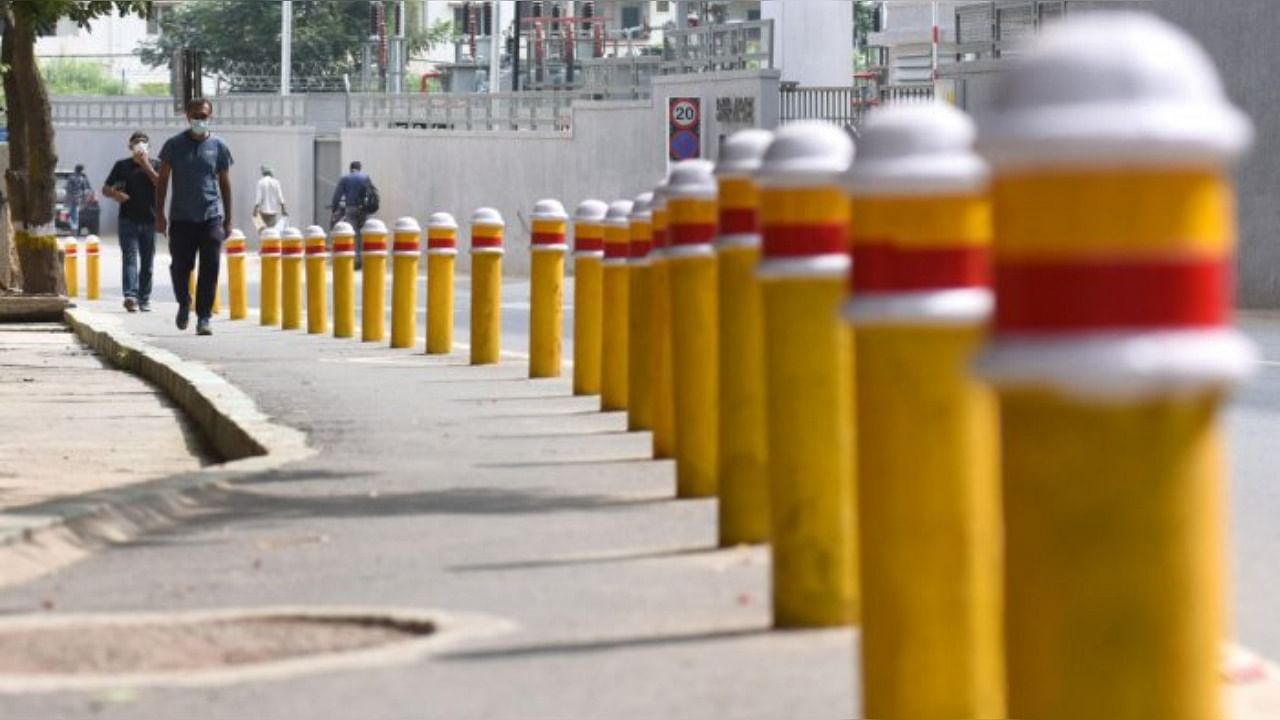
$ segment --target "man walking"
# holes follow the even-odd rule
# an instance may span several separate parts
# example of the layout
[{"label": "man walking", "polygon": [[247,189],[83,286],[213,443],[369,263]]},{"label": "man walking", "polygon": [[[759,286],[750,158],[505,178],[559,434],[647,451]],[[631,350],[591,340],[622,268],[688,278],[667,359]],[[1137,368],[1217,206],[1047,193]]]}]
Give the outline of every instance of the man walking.
[{"label": "man walking", "polygon": [[336,186],[331,204],[335,211],[341,210],[341,218],[353,226],[355,233],[355,244],[356,250],[355,269],[359,270],[362,266],[362,227],[371,212],[376,212],[377,208],[368,206],[370,196],[375,193],[371,178],[363,172],[361,162],[355,161],[350,164],[350,172],[342,177]]},{"label": "man walking", "polygon": [[[184,330],[188,327],[192,299],[187,285],[199,255],[199,268],[195,306],[197,318],[196,332],[200,335],[212,335],[210,320],[219,272],[221,243],[231,231],[232,197],[229,171],[234,159],[224,142],[211,135],[209,126],[213,111],[212,104],[205,98],[194,98],[185,106],[189,129],[167,140],[160,153],[161,164],[157,181],[156,204],[156,230],[168,234],[172,260],[170,270],[175,295],[179,305],[176,320],[177,329]],[[169,216],[164,212],[171,178],[173,195]]]},{"label": "man walking", "polygon": [[91,184],[84,172],[84,164],[77,164],[74,169],[74,173],[67,179],[65,187],[65,197],[69,215],[69,223],[73,235],[79,236],[79,217],[81,208],[91,191]]},{"label": "man walking", "polygon": [[124,306],[128,312],[149,312],[152,286],[156,223],[155,208],[155,186],[158,179],[159,163],[149,156],[149,138],[144,132],[134,132],[127,141],[131,156],[115,163],[105,181],[102,194],[119,203],[118,233],[123,259],[122,279],[125,297]]},{"label": "man walking", "polygon": [[279,181],[274,177],[272,168],[266,165],[261,165],[261,172],[262,176],[257,184],[255,197],[254,214],[260,218],[264,228],[275,228],[278,221],[282,215],[288,215]]}]

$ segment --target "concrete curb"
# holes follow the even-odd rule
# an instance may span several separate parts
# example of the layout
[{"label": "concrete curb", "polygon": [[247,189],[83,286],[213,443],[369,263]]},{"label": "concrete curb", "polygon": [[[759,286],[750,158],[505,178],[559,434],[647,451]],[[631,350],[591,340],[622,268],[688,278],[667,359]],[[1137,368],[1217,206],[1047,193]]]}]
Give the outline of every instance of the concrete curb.
[{"label": "concrete curb", "polygon": [[125,330],[118,319],[81,308],[66,309],[63,319],[80,340],[116,366],[157,385],[192,421],[225,462],[191,473],[54,500],[0,512],[0,586],[25,581],[82,558],[95,549],[174,523],[181,512],[197,505],[202,495],[237,477],[263,472],[310,457],[317,451],[307,446],[304,433],[272,422],[249,397],[207,367],[151,345]]}]

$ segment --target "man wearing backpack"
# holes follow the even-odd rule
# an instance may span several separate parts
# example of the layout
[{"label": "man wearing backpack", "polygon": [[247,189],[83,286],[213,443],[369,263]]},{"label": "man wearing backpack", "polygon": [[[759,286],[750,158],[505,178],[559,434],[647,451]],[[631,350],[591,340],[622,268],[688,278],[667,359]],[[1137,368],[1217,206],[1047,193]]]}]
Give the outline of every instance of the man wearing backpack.
[{"label": "man wearing backpack", "polygon": [[377,190],[369,176],[362,171],[362,164],[358,161],[353,161],[350,165],[350,172],[341,178],[335,188],[331,206],[334,210],[334,217],[338,217],[352,225],[355,231],[355,242],[356,250],[355,269],[359,270],[362,266],[362,227],[368,217],[378,211],[380,202]]}]

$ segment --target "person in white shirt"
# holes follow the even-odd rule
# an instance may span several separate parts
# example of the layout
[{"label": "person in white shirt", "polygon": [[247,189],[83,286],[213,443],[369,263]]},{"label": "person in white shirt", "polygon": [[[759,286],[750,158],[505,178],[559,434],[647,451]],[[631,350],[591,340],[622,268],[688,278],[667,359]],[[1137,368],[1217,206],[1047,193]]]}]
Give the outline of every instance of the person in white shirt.
[{"label": "person in white shirt", "polygon": [[264,228],[274,228],[282,215],[288,215],[279,181],[274,177],[272,169],[266,165],[261,166],[262,178],[257,182],[254,212],[261,220]]}]

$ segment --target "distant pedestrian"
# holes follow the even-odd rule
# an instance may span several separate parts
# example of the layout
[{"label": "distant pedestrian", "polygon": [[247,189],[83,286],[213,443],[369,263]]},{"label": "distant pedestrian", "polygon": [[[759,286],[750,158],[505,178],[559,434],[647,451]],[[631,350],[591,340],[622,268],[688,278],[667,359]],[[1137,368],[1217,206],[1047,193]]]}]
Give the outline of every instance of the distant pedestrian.
[{"label": "distant pedestrian", "polygon": [[350,163],[350,172],[340,179],[335,189],[331,205],[335,212],[335,216],[351,224],[355,231],[355,239],[356,251],[355,268],[360,269],[362,265],[363,240],[361,231],[363,225],[370,215],[378,211],[380,202],[376,188],[369,175],[363,172],[362,165],[358,160]]},{"label": "distant pedestrian", "polygon": [[263,228],[275,228],[281,217],[288,215],[280,183],[274,176],[272,168],[267,165],[261,165],[261,177],[256,185],[255,203],[253,213],[260,219]]},{"label": "distant pedestrian", "polygon": [[155,250],[156,218],[155,213],[155,187],[158,180],[160,163],[149,156],[149,137],[141,131],[131,134],[128,143],[130,157],[115,162],[105,182],[101,193],[119,203],[118,235],[123,258],[122,279],[125,297],[124,306],[129,312],[149,312],[153,280],[153,265]]},{"label": "distant pedestrian", "polygon": [[[192,299],[188,287],[189,279],[199,255],[199,270],[195,303],[198,335],[211,335],[210,319],[217,286],[222,242],[231,231],[232,205],[230,171],[233,161],[229,148],[209,131],[214,108],[209,100],[197,97],[185,105],[189,129],[168,139],[160,152],[161,163],[156,194],[156,228],[161,233],[167,233],[172,260],[170,270],[175,296],[179,305],[175,325],[183,331],[188,325]],[[171,178],[173,196],[168,218],[164,212]]]},{"label": "distant pedestrian", "polygon": [[85,204],[92,190],[91,184],[85,173],[83,164],[77,164],[72,175],[67,180],[65,186],[65,199],[69,214],[69,222],[73,235],[79,235],[79,219],[81,207]]}]

